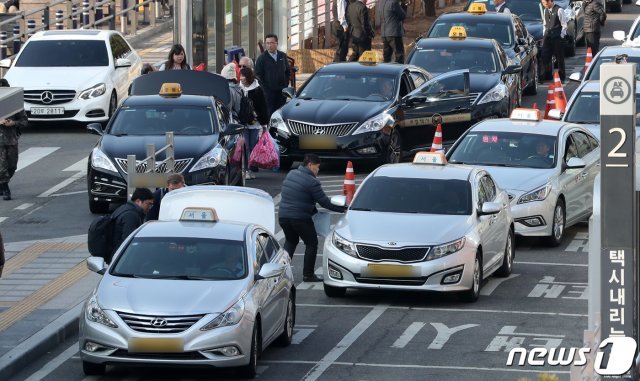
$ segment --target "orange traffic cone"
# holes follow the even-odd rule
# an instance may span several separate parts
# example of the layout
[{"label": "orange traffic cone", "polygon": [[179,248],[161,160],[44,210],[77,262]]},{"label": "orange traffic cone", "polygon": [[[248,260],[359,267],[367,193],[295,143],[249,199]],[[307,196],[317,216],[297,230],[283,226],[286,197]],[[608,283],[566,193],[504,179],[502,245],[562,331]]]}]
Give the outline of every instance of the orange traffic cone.
[{"label": "orange traffic cone", "polygon": [[356,190],[355,183],[355,176],[352,164],[352,162],[348,160],[344,181],[343,190],[343,194],[347,199],[347,205],[350,205]]},{"label": "orange traffic cone", "polygon": [[593,56],[592,55],[592,51],[591,47],[588,47],[586,57],[585,65],[584,69],[584,73],[585,75],[587,71],[590,64],[591,64]]},{"label": "orange traffic cone", "polygon": [[565,112],[567,101],[564,90],[563,89],[562,84],[557,71],[554,74],[555,91],[554,92],[555,108],[560,110],[562,114]]},{"label": "orange traffic cone", "polygon": [[437,126],[434,136],[433,142],[431,147],[430,152],[442,152],[443,150],[442,128],[440,123],[438,123]]},{"label": "orange traffic cone", "polygon": [[555,108],[555,87],[553,82],[551,82],[548,87],[548,93],[546,103],[545,111],[544,115],[544,119],[549,119],[548,114],[550,110]]}]

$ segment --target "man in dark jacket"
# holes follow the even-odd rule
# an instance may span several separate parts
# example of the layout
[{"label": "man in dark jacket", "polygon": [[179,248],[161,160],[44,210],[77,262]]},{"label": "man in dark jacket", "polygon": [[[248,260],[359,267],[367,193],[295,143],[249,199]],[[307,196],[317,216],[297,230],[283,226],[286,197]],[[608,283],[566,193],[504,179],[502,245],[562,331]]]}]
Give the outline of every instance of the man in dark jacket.
[{"label": "man in dark jacket", "polygon": [[174,173],[167,177],[167,187],[163,188],[160,188],[153,192],[153,205],[146,214],[146,221],[158,220],[160,207],[162,198],[169,192],[174,190],[179,189],[185,186],[185,181],[183,175],[178,173]]},{"label": "man in dark jacket", "polygon": [[350,58],[350,61],[357,61],[362,53],[371,49],[372,39],[374,35],[374,31],[370,21],[368,9],[360,0],[349,0],[349,4],[347,8],[347,15],[346,17],[349,28],[353,52]]},{"label": "man in dark jacket", "polygon": [[403,21],[406,17],[406,13],[401,6],[399,0],[379,0],[376,11],[376,23],[381,26],[381,34],[383,41],[383,54],[384,62],[391,62],[391,56],[395,51],[395,62],[404,63],[404,47],[403,40],[404,32]]},{"label": "man in dark jacket", "polygon": [[288,61],[287,56],[284,52],[277,50],[278,42],[278,37],[274,34],[267,34],[265,40],[266,50],[257,58],[255,66],[255,75],[259,78],[261,86],[263,87],[269,115],[285,104],[285,99],[281,91],[288,86],[290,74],[290,67]]},{"label": "man in dark jacket", "polygon": [[154,197],[151,191],[146,188],[136,188],[132,195],[131,200],[117,208],[112,214],[113,224],[113,245],[111,257],[105,260],[109,264],[113,255],[129,235],[144,223],[144,219],[146,214],[154,204]]},{"label": "man in dark jacket", "polygon": [[[3,200],[11,200],[11,193],[9,187],[9,182],[17,169],[18,157],[18,139],[21,134],[21,130],[27,127],[28,121],[27,117],[24,111],[22,110],[5,119],[0,119],[0,192],[3,196]],[[8,87],[9,85],[7,81],[3,79],[0,82],[0,87]]]},{"label": "man in dark jacket", "polygon": [[332,205],[329,199],[323,191],[320,182],[317,178],[320,166],[320,158],[314,154],[306,154],[303,163],[298,169],[289,172],[284,180],[282,188],[281,199],[279,206],[279,222],[285,235],[286,240],[284,247],[292,259],[298,243],[301,237],[305,245],[305,251],[303,271],[303,282],[317,282],[323,280],[314,274],[318,243],[318,238],[312,216],[317,212],[316,203],[327,209],[340,213],[344,212],[345,208]]},{"label": "man in dark jacket", "polygon": [[336,39],[337,46],[333,62],[342,62],[346,61],[348,51],[349,39],[349,29],[346,17],[349,1],[347,0],[334,0],[332,8],[332,20],[331,27],[332,33]]},{"label": "man in dark jacket", "polygon": [[592,55],[595,56],[599,50],[601,31],[601,27],[604,26],[606,18],[607,17],[604,9],[601,3],[597,0],[586,0],[583,2],[584,18],[584,26],[585,40],[587,48],[591,47]]}]

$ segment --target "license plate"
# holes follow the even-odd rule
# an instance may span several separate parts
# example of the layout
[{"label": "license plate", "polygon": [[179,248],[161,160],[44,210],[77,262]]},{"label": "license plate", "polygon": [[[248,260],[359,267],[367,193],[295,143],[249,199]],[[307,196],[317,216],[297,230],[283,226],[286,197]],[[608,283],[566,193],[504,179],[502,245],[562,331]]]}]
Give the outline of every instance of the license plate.
[{"label": "license plate", "polygon": [[362,275],[366,277],[377,277],[394,278],[411,277],[415,277],[419,276],[416,266],[405,265],[383,264],[369,264],[362,269]]},{"label": "license plate", "polygon": [[30,111],[32,115],[63,115],[65,111],[64,107],[31,107]]},{"label": "license plate", "polygon": [[335,136],[325,135],[301,135],[299,139],[299,148],[304,150],[313,149],[318,149],[333,150],[337,149],[337,142]]},{"label": "license plate", "polygon": [[165,353],[178,353],[184,351],[184,347],[182,339],[176,338],[130,338],[128,344],[129,352]]}]

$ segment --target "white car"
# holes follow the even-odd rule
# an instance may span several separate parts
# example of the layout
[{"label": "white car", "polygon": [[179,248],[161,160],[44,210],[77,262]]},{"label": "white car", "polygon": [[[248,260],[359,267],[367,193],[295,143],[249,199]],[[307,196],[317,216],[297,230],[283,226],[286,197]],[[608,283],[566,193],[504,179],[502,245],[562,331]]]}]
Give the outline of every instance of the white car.
[{"label": "white car", "polygon": [[[596,54],[585,73],[583,67],[572,73],[569,78],[571,81],[580,82],[591,81],[600,79],[600,68],[603,63],[623,62],[640,64],[640,43],[637,47],[623,46],[608,46],[604,47]],[[636,65],[636,80],[640,80],[640,65]]]},{"label": "white car", "polygon": [[24,108],[30,121],[51,121],[106,122],[116,109],[118,105],[127,95],[130,83],[140,72],[142,64],[140,57],[119,32],[110,30],[56,30],[38,32],[27,41],[14,59],[10,58],[0,61],[0,67],[9,68],[4,77],[11,86],[24,88]]}]

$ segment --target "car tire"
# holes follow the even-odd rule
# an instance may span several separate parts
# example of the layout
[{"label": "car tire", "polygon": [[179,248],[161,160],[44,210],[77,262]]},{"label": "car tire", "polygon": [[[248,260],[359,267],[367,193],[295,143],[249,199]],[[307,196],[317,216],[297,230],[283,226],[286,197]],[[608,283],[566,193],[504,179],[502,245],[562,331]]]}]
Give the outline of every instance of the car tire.
[{"label": "car tire", "polygon": [[237,372],[240,377],[245,378],[255,378],[257,371],[257,360],[260,352],[259,343],[260,338],[259,333],[258,327],[259,321],[257,320],[254,326],[253,331],[252,337],[251,348],[249,356],[249,363],[246,365],[238,368]]},{"label": "car tire", "polygon": [[106,365],[104,364],[99,364],[91,363],[86,361],[82,361],[83,371],[86,376],[96,376],[103,375],[106,371]]},{"label": "car tire", "polygon": [[508,235],[503,258],[503,262],[500,268],[495,272],[496,276],[501,277],[507,277],[512,273],[513,260],[515,256],[515,251],[514,232],[510,227]]},{"label": "car tire", "polygon": [[290,345],[292,341],[293,332],[293,328],[295,325],[295,316],[296,312],[295,307],[295,300],[293,292],[288,299],[287,308],[283,330],[281,334],[276,340],[276,344],[282,347],[286,347]]},{"label": "car tire", "polygon": [[554,211],[552,223],[552,234],[547,237],[548,244],[553,247],[559,246],[561,244],[564,234],[566,219],[566,210],[564,201],[562,199],[558,199]]},{"label": "car tire", "polygon": [[402,143],[400,135],[398,131],[397,127],[394,127],[389,137],[389,143],[385,152],[385,156],[383,160],[385,164],[395,164],[400,162],[402,158]]},{"label": "car tire", "polygon": [[91,213],[94,214],[104,214],[108,212],[109,208],[109,203],[107,202],[94,201],[89,193],[89,208]]},{"label": "car tire", "polygon": [[346,293],[347,288],[336,287],[328,285],[325,283],[324,285],[323,283],[325,295],[332,298],[339,297],[344,297]]},{"label": "car tire", "polygon": [[466,291],[462,292],[461,296],[463,301],[467,302],[472,303],[477,301],[479,297],[482,284],[482,259],[481,255],[478,251],[474,261],[473,278],[473,283],[470,289]]},{"label": "car tire", "polygon": [[539,79],[538,62],[536,58],[534,65],[533,63],[533,72],[534,78],[533,82],[529,85],[523,90],[523,94],[530,95],[536,95],[538,91],[537,92],[537,88],[539,83]]}]

